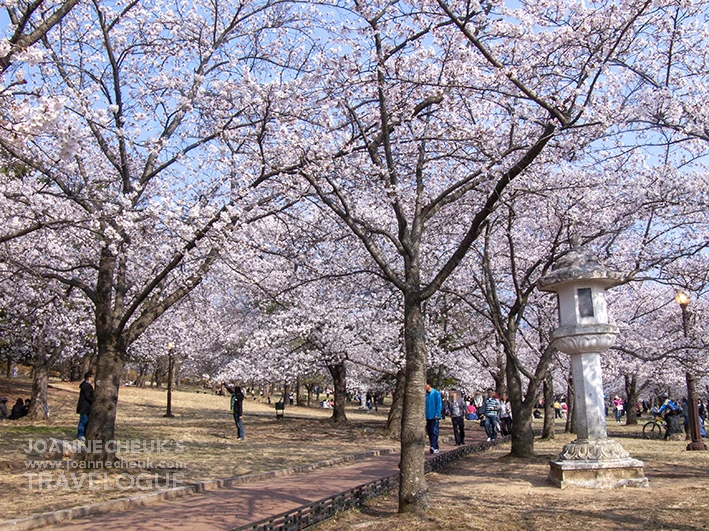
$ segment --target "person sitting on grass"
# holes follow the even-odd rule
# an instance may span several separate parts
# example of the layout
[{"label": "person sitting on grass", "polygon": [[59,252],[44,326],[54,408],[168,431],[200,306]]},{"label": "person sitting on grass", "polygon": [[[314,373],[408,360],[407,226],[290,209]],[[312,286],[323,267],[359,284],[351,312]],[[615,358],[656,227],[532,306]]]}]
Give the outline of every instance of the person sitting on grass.
[{"label": "person sitting on grass", "polygon": [[479,420],[478,415],[477,416],[475,405],[471,402],[468,406],[467,408],[468,412],[467,416],[467,420]]},{"label": "person sitting on grass", "polygon": [[12,409],[11,413],[9,417],[8,416],[9,420],[16,420],[21,418],[26,415],[24,402],[22,398],[18,398],[15,404]]},{"label": "person sitting on grass", "polygon": [[8,418],[9,414],[6,403],[7,404],[8,399],[7,397],[3,397],[1,398],[0,399],[0,420],[4,420]]}]

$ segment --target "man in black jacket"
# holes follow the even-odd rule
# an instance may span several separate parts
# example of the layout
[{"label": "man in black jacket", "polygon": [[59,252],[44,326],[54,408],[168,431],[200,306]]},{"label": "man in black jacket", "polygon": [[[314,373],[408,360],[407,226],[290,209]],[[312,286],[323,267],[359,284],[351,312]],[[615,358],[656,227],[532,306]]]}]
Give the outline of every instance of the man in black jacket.
[{"label": "man in black jacket", "polygon": [[10,420],[16,420],[21,418],[25,415],[24,406],[24,402],[22,398],[18,398],[17,401],[13,407],[10,416],[7,418]]},{"label": "man in black jacket", "polygon": [[243,406],[244,394],[239,386],[225,386],[227,391],[232,395],[231,400],[231,410],[233,414],[237,430],[237,435],[238,439],[243,440],[245,439],[242,419],[243,415]]},{"label": "man in black jacket", "polygon": [[94,383],[93,373],[90,371],[84,375],[84,380],[80,386],[80,392],[76,412],[80,415],[77,438],[81,441],[85,441],[85,431],[87,423],[88,423],[91,406],[94,400],[94,394],[93,381]]}]

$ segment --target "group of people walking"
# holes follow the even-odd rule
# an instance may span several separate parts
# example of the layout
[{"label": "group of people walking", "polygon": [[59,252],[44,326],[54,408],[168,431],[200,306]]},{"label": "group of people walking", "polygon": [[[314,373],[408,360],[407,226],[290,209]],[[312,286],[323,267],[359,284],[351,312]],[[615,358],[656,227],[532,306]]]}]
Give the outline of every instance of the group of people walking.
[{"label": "group of people walking", "polygon": [[431,454],[439,454],[439,446],[438,442],[440,421],[450,415],[456,446],[465,445],[465,420],[479,420],[485,429],[488,441],[494,441],[500,432],[504,437],[510,433],[512,424],[512,417],[510,404],[507,396],[499,397],[494,390],[489,389],[484,393],[477,393],[466,398],[456,389],[449,389],[447,398],[443,398],[440,392],[434,388],[432,380],[426,380],[426,429],[429,440],[429,449]]}]

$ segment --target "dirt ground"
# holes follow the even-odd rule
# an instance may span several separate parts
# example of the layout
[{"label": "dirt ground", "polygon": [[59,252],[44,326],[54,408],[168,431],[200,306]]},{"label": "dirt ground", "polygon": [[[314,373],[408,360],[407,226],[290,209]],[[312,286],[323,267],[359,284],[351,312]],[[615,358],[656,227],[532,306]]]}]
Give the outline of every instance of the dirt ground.
[{"label": "dirt ground", "polygon": [[[238,441],[230,406],[230,398],[195,392],[177,391],[173,392],[173,419],[165,419],[166,390],[125,387],[121,389],[116,427],[116,441],[141,441],[140,452],[119,452],[120,457],[137,462],[138,468],[115,471],[37,469],[33,461],[48,461],[43,442],[50,438],[72,440],[76,437],[78,384],[52,381],[49,388],[50,422],[35,422],[24,419],[0,422],[0,492],[4,492],[0,520],[138,494],[157,487],[179,486],[173,480],[185,483],[202,480],[225,478],[316,462],[378,448],[394,448],[398,444],[382,434],[387,412],[384,407],[377,413],[359,413],[354,405],[348,408],[349,423],[345,426],[334,426],[328,422],[331,410],[287,406],[284,420],[276,421],[273,405],[248,399],[244,402],[246,442]],[[8,396],[12,405],[17,397],[29,397],[30,381],[0,379],[0,396]],[[133,486],[125,474],[149,478],[158,473],[159,479],[152,485],[147,482]],[[97,473],[92,483],[81,483],[81,477],[88,473]],[[25,452],[31,448],[40,451],[34,458]],[[47,481],[39,486],[39,473]],[[152,441],[169,441],[162,447]]]},{"label": "dirt ground", "polygon": [[[469,456],[443,472],[428,475],[432,509],[423,516],[396,514],[396,493],[374,500],[364,508],[345,513],[333,520],[315,527],[316,531],[355,531],[370,530],[405,531],[418,530],[557,531],[683,530],[709,530],[709,452],[685,452],[685,442],[648,441],[640,439],[618,439],[633,457],[644,461],[650,487],[642,489],[631,488],[599,490],[553,488],[547,482],[548,462],[572,436],[559,434],[553,441],[536,441],[537,457],[531,461],[516,459],[509,456],[509,443],[486,453]],[[619,430],[614,424],[610,429]]]}]

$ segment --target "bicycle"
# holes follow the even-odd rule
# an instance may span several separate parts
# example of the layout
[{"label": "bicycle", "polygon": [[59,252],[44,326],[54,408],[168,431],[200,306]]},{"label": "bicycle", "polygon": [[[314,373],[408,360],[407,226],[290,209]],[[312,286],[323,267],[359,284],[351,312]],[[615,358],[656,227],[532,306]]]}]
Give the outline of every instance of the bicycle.
[{"label": "bicycle", "polygon": [[661,416],[654,419],[644,424],[642,431],[644,439],[664,439],[667,427],[667,425]]}]

